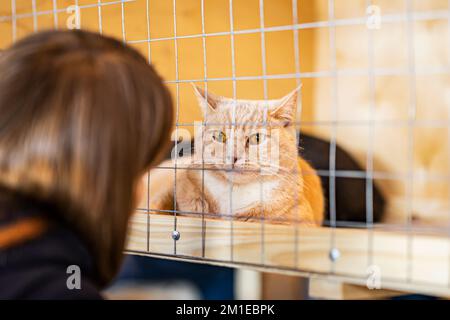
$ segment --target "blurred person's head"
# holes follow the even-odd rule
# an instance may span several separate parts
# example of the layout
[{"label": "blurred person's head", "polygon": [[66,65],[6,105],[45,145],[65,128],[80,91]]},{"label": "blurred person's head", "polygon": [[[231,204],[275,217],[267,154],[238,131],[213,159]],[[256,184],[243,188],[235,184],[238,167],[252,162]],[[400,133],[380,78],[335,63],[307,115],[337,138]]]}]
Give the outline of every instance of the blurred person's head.
[{"label": "blurred person's head", "polygon": [[120,265],[125,242],[128,220],[136,204],[136,195],[140,177],[161,159],[168,144],[172,122],[172,104],[169,92],[156,72],[137,51],[116,40],[91,33],[80,31],[51,31],[33,35],[20,41],[0,55],[0,187],[2,191],[14,195],[19,199],[27,199],[52,206],[51,218],[64,222],[78,233],[92,251],[102,283],[106,283],[114,277]]}]

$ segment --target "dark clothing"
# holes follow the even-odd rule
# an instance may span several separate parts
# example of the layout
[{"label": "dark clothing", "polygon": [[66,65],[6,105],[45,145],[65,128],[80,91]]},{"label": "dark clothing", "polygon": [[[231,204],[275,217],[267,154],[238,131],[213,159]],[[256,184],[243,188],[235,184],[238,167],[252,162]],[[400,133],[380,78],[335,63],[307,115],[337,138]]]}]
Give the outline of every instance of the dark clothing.
[{"label": "dark clothing", "polygon": [[[92,257],[83,243],[73,232],[63,226],[54,224],[42,235],[37,238],[13,247],[5,249],[0,248],[0,299],[102,299],[96,284],[95,269]],[[34,210],[21,210],[13,212],[5,210],[5,206],[0,206],[0,229],[24,216],[30,216]],[[68,272],[68,267],[73,265],[78,266],[80,271],[80,279],[81,289],[69,289],[67,283],[69,278],[69,284],[73,284],[74,270]]]}]

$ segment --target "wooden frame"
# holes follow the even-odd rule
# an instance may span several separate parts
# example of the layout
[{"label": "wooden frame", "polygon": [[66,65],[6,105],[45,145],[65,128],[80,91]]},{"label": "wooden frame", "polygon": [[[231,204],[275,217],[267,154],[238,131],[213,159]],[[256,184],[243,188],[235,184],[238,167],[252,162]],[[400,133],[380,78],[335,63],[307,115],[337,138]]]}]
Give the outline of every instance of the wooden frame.
[{"label": "wooden frame", "polygon": [[[181,233],[178,242],[171,239],[174,228],[174,217],[170,215],[149,214],[140,212],[133,215],[130,225],[127,253],[154,256],[194,262],[236,267],[303,276],[323,277],[337,279],[347,283],[365,285],[368,277],[368,266],[376,266],[380,271],[382,289],[416,292],[440,296],[450,296],[449,276],[450,266],[450,239],[445,235],[410,234],[403,232],[395,232],[361,229],[310,228],[298,226],[274,225],[256,223],[177,216],[177,230]],[[330,249],[333,247],[339,250],[339,256],[334,262],[330,257]]]}]

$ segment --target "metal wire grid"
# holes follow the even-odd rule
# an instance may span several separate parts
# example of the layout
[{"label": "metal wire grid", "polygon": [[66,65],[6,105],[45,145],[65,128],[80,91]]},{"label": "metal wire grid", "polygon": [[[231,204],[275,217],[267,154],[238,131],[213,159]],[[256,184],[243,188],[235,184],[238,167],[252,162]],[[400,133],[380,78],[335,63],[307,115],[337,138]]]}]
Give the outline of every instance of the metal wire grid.
[{"label": "metal wire grid", "polygon": [[[447,41],[448,43],[448,58],[450,62],[450,0],[447,1],[448,11],[448,20],[447,18],[448,24],[448,31],[447,29],[448,35]],[[448,133],[448,144],[449,160],[450,158],[450,120],[449,118],[449,123],[447,131]],[[450,263],[450,238],[448,244],[449,244],[448,249],[449,254],[448,255],[448,260]],[[448,279],[449,277],[448,284],[450,288],[450,269],[448,273]],[[450,225],[448,228],[448,232],[450,235]],[[450,189],[449,192],[448,198],[450,199]],[[450,211],[448,214],[450,220]],[[450,166],[450,162],[448,165]]]},{"label": "metal wire grid", "polygon": [[[340,226],[355,227],[364,227],[368,229],[368,266],[373,263],[373,180],[378,179],[390,179],[407,181],[406,197],[408,222],[404,228],[408,233],[408,253],[407,281],[411,281],[412,267],[412,247],[413,237],[416,230],[448,230],[448,225],[442,228],[426,227],[417,228],[412,225],[412,198],[414,176],[412,162],[414,150],[414,127],[435,127],[450,128],[450,120],[417,120],[416,84],[415,79],[417,75],[433,75],[450,74],[450,67],[417,68],[415,64],[414,37],[414,21],[445,20],[449,21],[449,45],[450,43],[450,0],[448,4],[448,10],[439,10],[423,12],[413,12],[413,0],[405,0],[405,13],[382,15],[381,20],[382,25],[399,22],[406,22],[408,34],[408,68],[375,68],[374,59],[373,30],[367,30],[369,65],[368,70],[338,70],[336,63],[336,26],[354,26],[366,24],[366,17],[343,19],[335,19],[335,0],[328,0],[328,21],[299,23],[297,14],[298,5],[297,0],[292,0],[292,25],[266,27],[264,21],[264,0],[259,0],[260,27],[256,29],[234,30],[233,13],[233,0],[229,0],[230,31],[210,33],[205,33],[205,19],[204,0],[201,0],[202,34],[177,35],[177,1],[173,0],[173,23],[174,37],[150,38],[150,27],[149,0],[145,0],[146,4],[146,17],[147,39],[126,41],[125,18],[125,3],[141,0],[126,0],[106,2],[99,0],[97,4],[79,6],[80,9],[98,7],[98,32],[103,33],[102,18],[102,6],[121,4],[122,41],[132,44],[147,43],[148,53],[148,61],[153,62],[149,43],[154,42],[172,40],[175,46],[175,79],[168,79],[165,83],[176,85],[176,117],[175,138],[178,142],[179,126],[194,126],[194,123],[180,123],[179,118],[179,84],[191,82],[204,82],[206,92],[210,81],[233,81],[233,97],[236,101],[236,82],[244,80],[262,80],[264,85],[264,99],[268,98],[266,81],[274,79],[295,79],[299,84],[301,79],[330,77],[334,80],[331,91],[332,103],[330,111],[333,119],[337,119],[338,105],[338,79],[344,77],[368,76],[370,92],[370,116],[368,121],[331,121],[295,122],[298,127],[312,125],[325,125],[331,127],[330,144],[329,171],[318,170],[319,176],[327,176],[329,180],[330,225],[332,231],[330,239],[330,254],[335,247],[335,228]],[[373,170],[373,154],[374,128],[378,126],[400,126],[408,126],[409,130],[408,157],[410,161],[407,175]],[[375,121],[373,115],[376,106],[375,95],[375,78],[384,75],[399,75],[408,76],[410,90],[408,120],[382,121]],[[339,125],[367,126],[369,130],[369,142],[367,148],[366,171],[344,171],[336,170],[336,130]],[[341,224],[336,219],[335,181],[337,177],[356,178],[366,179],[366,223],[347,223]],[[329,33],[330,60],[331,66],[330,71],[300,72],[300,45],[298,39],[299,29],[327,28]],[[265,34],[269,32],[284,31],[294,31],[295,74],[278,74],[268,75],[267,70],[265,46]],[[262,76],[236,76],[234,36],[242,34],[260,34],[261,40]],[[230,36],[231,44],[232,77],[211,78],[207,76],[206,37]],[[201,38],[203,49],[204,79],[179,79],[178,39]],[[57,8],[57,1],[53,0],[53,11],[36,11],[36,0],[30,0],[32,4],[32,13],[16,14],[16,0],[11,0],[11,16],[0,16],[0,22],[10,21],[12,25],[12,38],[14,42],[17,38],[17,19],[32,17],[34,32],[39,30],[37,16],[53,14],[54,27],[58,28],[58,13],[65,12],[66,8]],[[177,166],[175,160],[175,168],[165,168],[175,170],[174,210],[157,210],[149,208],[151,194],[147,198],[147,208],[137,211],[172,213],[174,218],[174,232],[177,232],[177,214],[192,215],[198,216],[199,212],[179,212],[176,207],[176,176]],[[230,220],[230,262],[234,262],[233,251],[233,226],[232,211],[222,215]],[[261,220],[261,262],[257,266],[265,266],[264,234],[265,222],[264,216]],[[209,214],[202,209],[202,259],[209,260],[205,258],[205,239],[206,229],[204,220]],[[151,215],[147,214],[147,252],[150,252]],[[435,181],[448,181],[450,176],[428,174],[426,178]],[[177,239],[173,238],[173,254],[177,257]],[[295,231],[295,248],[297,248],[299,234],[298,227]],[[204,190],[204,171],[212,169],[202,168],[202,194]],[[302,271],[297,268],[276,267],[280,269]],[[264,202],[261,182],[260,203]],[[252,264],[235,261],[236,265],[250,265]],[[237,125],[234,111],[232,127]],[[175,154],[178,158],[178,145],[175,143]],[[372,5],[372,0],[367,0],[367,6]],[[147,183],[150,184],[151,175],[149,173]],[[298,113],[301,114],[301,98]],[[230,211],[232,207],[232,199],[230,195]],[[195,261],[199,257],[189,257]],[[331,273],[335,272],[333,263]],[[393,230],[400,230],[397,225]]]}]

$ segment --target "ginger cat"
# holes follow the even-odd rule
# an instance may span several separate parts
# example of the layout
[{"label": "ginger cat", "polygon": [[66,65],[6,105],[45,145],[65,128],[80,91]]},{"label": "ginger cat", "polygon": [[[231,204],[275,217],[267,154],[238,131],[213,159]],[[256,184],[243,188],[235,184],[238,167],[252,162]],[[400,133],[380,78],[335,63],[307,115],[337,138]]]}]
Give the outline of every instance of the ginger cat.
[{"label": "ginger cat", "polygon": [[174,210],[173,194],[176,190],[176,210],[180,212],[197,213],[213,218],[224,217],[248,221],[257,221],[264,219],[270,223],[289,223],[294,221],[310,225],[321,225],[323,218],[324,202],[320,180],[311,166],[303,159],[298,156],[295,125],[291,125],[294,120],[297,103],[297,89],[279,100],[260,101],[252,100],[237,100],[217,96],[194,85],[194,90],[204,115],[202,130],[196,130],[195,143],[195,153],[191,156],[178,157],[176,164],[176,189],[174,185],[174,161],[168,160],[159,166],[167,169],[153,169],[150,173],[150,208],[160,210]]}]

